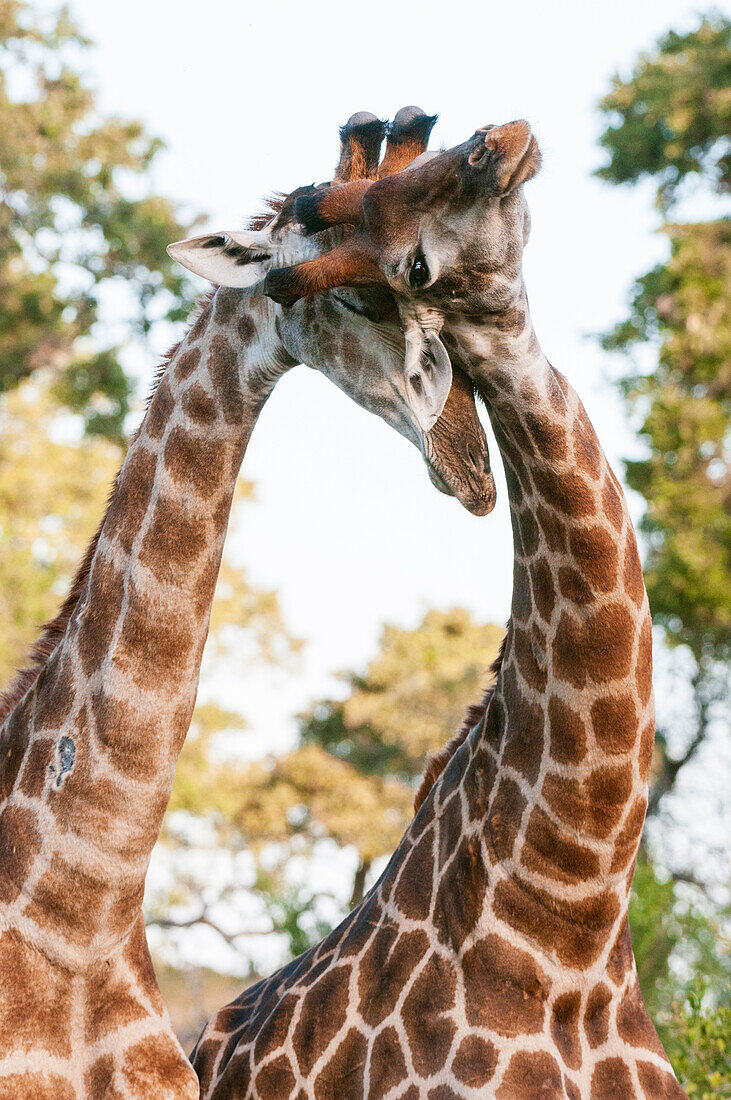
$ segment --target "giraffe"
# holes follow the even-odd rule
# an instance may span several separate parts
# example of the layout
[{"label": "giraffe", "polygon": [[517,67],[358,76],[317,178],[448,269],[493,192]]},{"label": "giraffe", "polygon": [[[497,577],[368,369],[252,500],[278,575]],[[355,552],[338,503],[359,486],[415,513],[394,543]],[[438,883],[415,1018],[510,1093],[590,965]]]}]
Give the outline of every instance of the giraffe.
[{"label": "giraffe", "polygon": [[396,296],[408,343],[409,323],[441,332],[453,358],[468,370],[487,406],[506,471],[516,556],[511,614],[492,685],[443,754],[432,762],[416,800],[416,815],[387,868],[360,905],[321,943],[220,1010],[203,1031],[193,1055],[205,1100],[321,1100],[455,1100],[481,1096],[507,1100],[669,1100],[684,1096],[648,1016],[638,984],[627,917],[629,890],[645,812],[654,733],[650,615],[636,543],[624,498],[576,392],[541,352],[531,321],[522,274],[522,254],[530,225],[522,186],[539,170],[540,151],[526,122],[481,129],[470,141],[355,192],[355,210],[347,211],[347,193],[322,193],[300,206],[305,230],[335,210],[360,227],[332,258],[271,274],[266,283],[281,301],[320,291],[345,271],[347,282],[388,286]]},{"label": "giraffe", "polygon": [[[157,987],[146,942],[141,907],[145,874],[171,790],[176,761],[189,725],[234,486],[254,424],[277,379],[297,362],[301,353],[354,398],[419,445],[439,482],[480,512],[490,508],[494,495],[484,435],[477,419],[471,382],[455,386],[427,440],[406,395],[398,327],[362,315],[357,298],[317,302],[314,309],[287,312],[249,289],[220,287],[204,304],[192,328],[165,360],[139,431],[130,446],[103,519],[64,607],[37,644],[34,666],[19,676],[2,705],[0,728],[0,1099],[31,1100],[198,1097],[198,1080],[175,1037]],[[343,149],[351,155],[340,174],[372,168],[359,119],[343,132]],[[250,257],[235,250],[220,262],[237,272]],[[296,256],[298,232],[291,223],[289,253]],[[287,253],[286,229],[277,236],[278,254]],[[285,199],[277,216],[283,222],[289,205]]]}]

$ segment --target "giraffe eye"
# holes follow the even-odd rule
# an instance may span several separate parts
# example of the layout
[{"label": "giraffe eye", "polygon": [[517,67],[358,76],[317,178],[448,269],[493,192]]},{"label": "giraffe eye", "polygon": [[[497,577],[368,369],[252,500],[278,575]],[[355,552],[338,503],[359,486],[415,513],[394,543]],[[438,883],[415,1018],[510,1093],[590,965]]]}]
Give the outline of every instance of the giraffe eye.
[{"label": "giraffe eye", "polygon": [[423,286],[429,281],[429,270],[425,261],[421,257],[414,260],[409,273],[409,283],[414,288],[418,288]]}]

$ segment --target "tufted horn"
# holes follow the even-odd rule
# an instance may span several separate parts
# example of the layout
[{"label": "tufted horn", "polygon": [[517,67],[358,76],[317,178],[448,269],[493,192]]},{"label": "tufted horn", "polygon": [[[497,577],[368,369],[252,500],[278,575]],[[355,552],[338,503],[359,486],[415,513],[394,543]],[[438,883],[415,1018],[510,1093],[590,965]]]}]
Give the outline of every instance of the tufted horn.
[{"label": "tufted horn", "polygon": [[385,153],[377,172],[379,179],[403,170],[417,157],[426,151],[431,133],[439,115],[427,115],[421,108],[414,106],[400,108],[395,116],[388,131]]},{"label": "tufted horn", "polygon": [[340,130],[340,157],[334,176],[334,183],[368,178],[375,179],[377,174],[380,150],[387,127],[387,123],[379,119],[373,113],[362,111],[352,115]]}]

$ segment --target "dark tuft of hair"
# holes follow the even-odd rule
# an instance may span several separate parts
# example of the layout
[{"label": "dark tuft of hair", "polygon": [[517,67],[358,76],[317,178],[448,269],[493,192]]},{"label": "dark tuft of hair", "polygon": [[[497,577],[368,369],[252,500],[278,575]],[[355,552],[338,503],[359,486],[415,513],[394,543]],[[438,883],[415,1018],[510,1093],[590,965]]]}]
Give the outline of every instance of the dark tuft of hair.
[{"label": "dark tuft of hair", "polygon": [[320,204],[324,193],[315,191],[309,194],[299,196],[296,200],[294,206],[295,220],[302,225],[305,235],[309,236],[330,228],[329,224],[320,213]]},{"label": "dark tuft of hair", "polygon": [[293,270],[292,266],[282,268],[276,268],[268,272],[263,282],[263,293],[274,301],[281,305],[293,305],[301,296],[297,291],[292,274]]},{"label": "dark tuft of hair", "polygon": [[438,114],[427,115],[419,108],[402,108],[396,115],[389,128],[388,134],[389,140],[392,144],[398,145],[412,142],[427,145],[433,128],[438,118]]},{"label": "dark tuft of hair", "polygon": [[345,125],[340,128],[340,158],[334,176],[341,180],[375,177],[377,170],[381,146],[387,130],[387,123],[369,112],[359,112],[351,117]]},{"label": "dark tuft of hair", "polygon": [[339,130],[340,141],[344,142],[354,137],[365,145],[378,141],[379,147],[389,127],[387,121],[378,119],[375,115],[369,112],[359,112],[351,117]]}]

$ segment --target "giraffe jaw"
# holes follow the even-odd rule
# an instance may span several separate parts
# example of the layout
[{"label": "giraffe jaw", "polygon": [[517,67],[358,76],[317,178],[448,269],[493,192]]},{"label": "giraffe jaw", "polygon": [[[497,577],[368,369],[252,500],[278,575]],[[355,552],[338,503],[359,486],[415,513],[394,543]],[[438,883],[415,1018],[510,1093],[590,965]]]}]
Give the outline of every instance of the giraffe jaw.
[{"label": "giraffe jaw", "polygon": [[473,515],[480,517],[486,516],[494,509],[496,501],[496,492],[491,472],[487,472],[480,485],[467,485],[462,480],[452,476],[431,458],[425,456],[425,461],[429,477],[432,484],[437,490],[446,495],[457,499],[462,506]]}]

